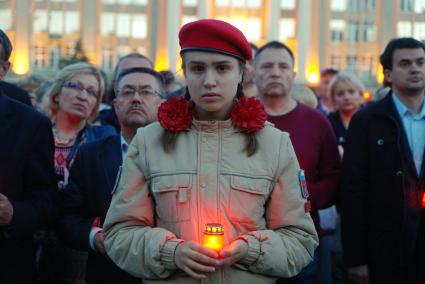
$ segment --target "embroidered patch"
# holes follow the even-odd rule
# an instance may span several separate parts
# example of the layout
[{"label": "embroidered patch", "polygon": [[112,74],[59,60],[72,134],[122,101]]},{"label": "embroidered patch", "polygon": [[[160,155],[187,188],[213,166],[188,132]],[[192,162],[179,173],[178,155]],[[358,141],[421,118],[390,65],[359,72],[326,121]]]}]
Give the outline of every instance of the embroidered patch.
[{"label": "embroidered patch", "polygon": [[309,193],[307,188],[307,184],[305,176],[304,170],[300,169],[298,173],[299,181],[301,189],[302,196],[305,200],[306,199],[309,197]]},{"label": "embroidered patch", "polygon": [[118,187],[122,172],[122,166],[120,166],[118,170],[117,175],[116,177],[114,186],[112,191],[111,194],[114,195]]}]

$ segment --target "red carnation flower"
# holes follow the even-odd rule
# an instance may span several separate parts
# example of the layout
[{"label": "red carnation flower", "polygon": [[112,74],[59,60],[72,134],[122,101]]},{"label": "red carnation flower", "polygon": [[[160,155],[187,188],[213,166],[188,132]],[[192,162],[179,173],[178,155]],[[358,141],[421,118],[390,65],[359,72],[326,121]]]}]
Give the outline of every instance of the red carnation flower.
[{"label": "red carnation flower", "polygon": [[162,127],[166,130],[170,132],[178,132],[186,130],[189,128],[192,122],[193,115],[192,112],[193,106],[191,102],[181,97],[174,98],[168,99],[161,104],[158,109],[158,120]]},{"label": "red carnation flower", "polygon": [[243,96],[243,97],[239,99],[237,103],[235,104],[231,113],[232,123],[240,129],[249,133],[253,133],[261,130],[264,126],[267,118],[267,114],[262,103],[257,99],[253,97],[247,97]]}]

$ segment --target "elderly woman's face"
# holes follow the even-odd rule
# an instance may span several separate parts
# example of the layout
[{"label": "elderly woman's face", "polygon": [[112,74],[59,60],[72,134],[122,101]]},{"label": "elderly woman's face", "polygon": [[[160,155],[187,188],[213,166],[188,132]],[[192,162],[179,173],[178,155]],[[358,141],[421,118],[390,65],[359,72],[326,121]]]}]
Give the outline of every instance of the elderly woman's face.
[{"label": "elderly woman's face", "polygon": [[96,105],[100,95],[99,90],[99,85],[97,80],[94,75],[85,73],[75,75],[66,81],[65,81],[59,94],[59,112],[64,112],[67,114],[82,120],[87,120],[93,112],[94,108]]},{"label": "elderly woman's face", "polygon": [[230,56],[214,53],[195,51],[190,51],[185,53],[183,58],[185,65],[184,71],[188,88],[191,96],[195,104],[196,113],[199,120],[222,120],[228,118],[233,105],[233,100],[236,95],[237,87],[238,83],[242,81],[242,72],[239,66],[238,60]]}]

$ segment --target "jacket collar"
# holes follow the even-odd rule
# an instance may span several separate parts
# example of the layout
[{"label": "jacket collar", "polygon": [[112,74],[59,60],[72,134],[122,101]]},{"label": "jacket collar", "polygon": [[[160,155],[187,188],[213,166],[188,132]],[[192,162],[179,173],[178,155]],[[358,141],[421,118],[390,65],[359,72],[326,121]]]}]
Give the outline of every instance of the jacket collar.
[{"label": "jacket collar", "polygon": [[[390,117],[395,123],[397,128],[398,142],[399,146],[403,152],[401,158],[404,159],[410,171],[419,179],[417,172],[413,159],[412,154],[403,125],[402,121],[394,103],[392,96],[394,95],[392,91],[390,91],[385,98],[380,101],[376,103],[375,113],[380,116]],[[422,176],[424,171],[422,168]]]}]

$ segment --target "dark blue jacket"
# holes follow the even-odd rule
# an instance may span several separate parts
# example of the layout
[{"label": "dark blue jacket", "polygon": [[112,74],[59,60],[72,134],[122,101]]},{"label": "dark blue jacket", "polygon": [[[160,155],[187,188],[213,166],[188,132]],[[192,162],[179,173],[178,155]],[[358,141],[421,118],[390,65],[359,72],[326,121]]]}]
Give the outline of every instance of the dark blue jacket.
[{"label": "dark blue jacket", "polygon": [[61,238],[70,246],[78,250],[88,251],[89,255],[86,279],[91,283],[140,283],[141,280],[133,278],[121,270],[109,259],[107,259],[91,249],[89,242],[89,236],[93,223],[96,218],[100,218],[100,225],[102,225],[111,201],[112,193],[119,167],[122,163],[122,157],[120,135],[116,135],[104,139],[82,145],[77,152],[75,160],[71,168],[69,180],[68,184],[61,193],[63,216],[59,221],[58,232]]}]

